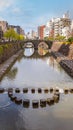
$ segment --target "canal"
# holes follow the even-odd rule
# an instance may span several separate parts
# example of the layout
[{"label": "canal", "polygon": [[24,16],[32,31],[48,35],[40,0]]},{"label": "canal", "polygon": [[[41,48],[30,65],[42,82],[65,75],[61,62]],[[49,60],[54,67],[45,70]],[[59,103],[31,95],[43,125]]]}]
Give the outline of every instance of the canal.
[{"label": "canal", "polygon": [[[73,87],[73,80],[61,67],[52,56],[48,53],[46,54],[44,51],[40,50],[41,56],[36,50],[35,52],[33,48],[27,48],[23,50],[22,56],[19,57],[12,67],[4,76],[0,83],[0,87],[7,89],[9,88],[13,88],[13,94],[17,97],[23,99],[21,100],[27,99],[31,102],[30,103],[28,107],[27,106],[23,106],[23,102],[19,105],[12,101],[11,100],[7,93],[7,92],[0,94],[0,130],[66,130],[73,130],[73,94],[69,92],[66,95],[63,91],[64,88],[68,88],[69,89]],[[49,90],[51,88],[59,88],[60,94],[60,99],[56,102],[49,105],[49,104],[43,105],[45,106],[40,106],[40,100],[42,99],[47,100],[48,98],[52,98],[54,94],[53,92],[51,93],[50,91],[47,93],[44,92],[44,89],[48,89]],[[38,107],[34,108],[32,104],[33,100],[34,102],[36,99],[39,103]],[[20,93],[15,93],[15,88],[19,88],[20,89]],[[28,93],[23,93],[23,88],[27,88],[28,89]],[[41,88],[42,92],[40,93],[38,93],[38,88]],[[31,91],[32,88],[36,90],[35,91],[33,94]]]}]

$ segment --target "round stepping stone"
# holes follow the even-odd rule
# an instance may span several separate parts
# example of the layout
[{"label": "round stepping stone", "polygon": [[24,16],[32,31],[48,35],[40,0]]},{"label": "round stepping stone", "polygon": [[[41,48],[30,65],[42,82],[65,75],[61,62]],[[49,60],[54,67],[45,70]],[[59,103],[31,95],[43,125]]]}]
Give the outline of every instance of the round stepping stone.
[{"label": "round stepping stone", "polygon": [[30,100],[28,99],[24,99],[23,102],[23,107],[28,108],[30,104]]},{"label": "round stepping stone", "polygon": [[8,92],[13,92],[13,88],[8,88]]},{"label": "round stepping stone", "polygon": [[50,93],[52,93],[53,92],[53,88],[50,88]]},{"label": "round stepping stone", "polygon": [[70,93],[73,93],[73,88],[70,88]]},{"label": "round stepping stone", "polygon": [[64,90],[65,95],[66,93],[67,95],[69,91],[66,87]]},{"label": "round stepping stone", "polygon": [[60,93],[59,92],[55,92],[54,95],[58,95],[56,96],[60,97]]},{"label": "round stepping stone", "polygon": [[51,99],[49,97],[47,100],[47,104],[50,105],[51,105]]},{"label": "round stepping stone", "polygon": [[38,93],[42,93],[42,89],[40,88],[38,88]]},{"label": "round stepping stone", "polygon": [[54,95],[53,98],[55,103],[58,103],[59,99],[58,95]]},{"label": "round stepping stone", "polygon": [[20,89],[18,88],[16,88],[15,91],[16,93],[20,93]]},{"label": "round stepping stone", "polygon": [[20,98],[16,98],[15,101],[16,104],[20,105],[22,103],[22,99]]},{"label": "round stepping stone", "polygon": [[48,98],[47,101],[48,106],[49,105],[53,105],[54,103],[54,99],[52,98]]},{"label": "round stepping stone", "polygon": [[28,93],[28,88],[23,88],[23,93]]},{"label": "round stepping stone", "polygon": [[59,92],[59,89],[57,88],[53,90],[56,92]]},{"label": "round stepping stone", "polygon": [[51,98],[51,105],[54,104],[54,100],[55,99]]},{"label": "round stepping stone", "polygon": [[42,107],[46,107],[46,100],[45,99],[41,99],[40,102],[40,106]]},{"label": "round stepping stone", "polygon": [[31,89],[31,92],[34,93],[35,93],[35,89]]},{"label": "round stepping stone", "polygon": [[39,100],[33,100],[32,103],[33,108],[38,108],[39,106]]},{"label": "round stepping stone", "polygon": [[48,89],[44,89],[44,93],[48,93],[49,90]]},{"label": "round stepping stone", "polygon": [[4,93],[5,89],[4,91],[4,88],[0,88],[0,93]]}]

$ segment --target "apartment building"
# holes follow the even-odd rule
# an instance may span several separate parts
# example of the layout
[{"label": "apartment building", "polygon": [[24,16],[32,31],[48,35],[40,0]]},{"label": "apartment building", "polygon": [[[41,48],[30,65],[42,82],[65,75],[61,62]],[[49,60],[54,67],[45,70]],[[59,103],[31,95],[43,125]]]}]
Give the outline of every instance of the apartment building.
[{"label": "apartment building", "polygon": [[62,35],[63,36],[64,32],[63,34],[64,27],[66,32],[66,28],[68,32],[68,27],[70,30],[71,26],[71,20],[67,17],[64,15],[63,14],[63,18],[56,18],[54,21],[54,37],[56,37],[58,35]]},{"label": "apartment building", "polygon": [[44,31],[45,25],[41,25],[43,26],[39,26],[38,29],[38,35],[39,39],[44,39]]},{"label": "apartment building", "polygon": [[12,28],[14,29],[16,33],[23,35],[24,35],[24,31],[20,26],[10,25],[7,27]]}]

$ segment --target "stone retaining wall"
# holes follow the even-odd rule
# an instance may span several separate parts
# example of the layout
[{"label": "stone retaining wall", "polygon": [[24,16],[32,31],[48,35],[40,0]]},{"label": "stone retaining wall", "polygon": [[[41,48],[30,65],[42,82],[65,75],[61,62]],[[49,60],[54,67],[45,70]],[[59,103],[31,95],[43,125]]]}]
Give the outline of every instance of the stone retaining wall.
[{"label": "stone retaining wall", "polygon": [[51,48],[51,53],[53,54],[54,58],[56,58],[59,63],[70,76],[73,77],[73,44],[64,44],[60,42],[54,42]]},{"label": "stone retaining wall", "polygon": [[69,57],[69,59],[73,59],[73,44],[65,44],[62,42],[53,42],[51,49],[52,52],[58,52],[62,54],[67,57]]},{"label": "stone retaining wall", "polygon": [[6,44],[0,44],[0,64],[1,64],[13,55],[15,54],[20,50],[21,50],[22,45],[20,44],[22,43],[8,43]]},{"label": "stone retaining wall", "polygon": [[17,58],[23,54],[23,51],[21,50],[20,49],[17,53],[12,56],[2,64],[0,66],[0,81],[1,81],[3,77],[8,70],[10,70],[10,69],[13,65],[17,59]]}]

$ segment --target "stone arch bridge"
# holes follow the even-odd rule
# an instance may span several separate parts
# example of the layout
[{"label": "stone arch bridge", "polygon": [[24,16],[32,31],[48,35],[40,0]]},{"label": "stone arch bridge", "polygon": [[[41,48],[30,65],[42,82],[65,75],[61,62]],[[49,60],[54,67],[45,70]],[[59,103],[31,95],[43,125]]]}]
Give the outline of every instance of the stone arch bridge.
[{"label": "stone arch bridge", "polygon": [[25,48],[25,44],[31,42],[32,43],[35,50],[39,49],[38,48],[38,45],[42,42],[46,43],[48,45],[48,49],[52,49],[51,48],[53,42],[48,40],[27,40],[25,41],[24,42],[24,46]]}]

